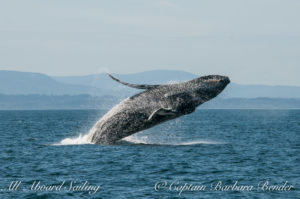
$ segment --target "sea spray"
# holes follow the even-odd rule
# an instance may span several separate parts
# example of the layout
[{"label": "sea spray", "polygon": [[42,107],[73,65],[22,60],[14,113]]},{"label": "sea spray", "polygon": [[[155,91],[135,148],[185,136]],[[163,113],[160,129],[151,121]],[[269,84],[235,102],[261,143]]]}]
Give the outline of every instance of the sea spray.
[{"label": "sea spray", "polygon": [[84,134],[86,135],[79,134],[79,136],[70,138],[66,138],[62,140],[58,143],[52,144],[55,145],[73,145],[88,144],[92,144],[88,139],[88,134]]}]

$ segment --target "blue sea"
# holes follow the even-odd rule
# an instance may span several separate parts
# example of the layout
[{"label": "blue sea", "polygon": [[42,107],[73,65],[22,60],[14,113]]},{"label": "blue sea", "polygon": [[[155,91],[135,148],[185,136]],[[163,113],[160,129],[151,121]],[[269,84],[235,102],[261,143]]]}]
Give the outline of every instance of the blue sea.
[{"label": "blue sea", "polygon": [[1,177],[0,186],[0,198],[273,198],[300,198],[300,110],[212,110],[198,109],[195,113],[173,120],[127,138],[116,145],[97,145],[85,143],[84,138],[99,118],[105,114],[106,110],[53,110],[31,111],[0,111],[0,173]]}]

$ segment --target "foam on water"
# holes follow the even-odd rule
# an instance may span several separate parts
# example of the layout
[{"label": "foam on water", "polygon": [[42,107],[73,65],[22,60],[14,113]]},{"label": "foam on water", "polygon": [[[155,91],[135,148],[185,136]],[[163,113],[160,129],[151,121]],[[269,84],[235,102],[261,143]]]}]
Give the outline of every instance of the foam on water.
[{"label": "foam on water", "polygon": [[148,136],[142,136],[132,135],[127,137],[126,137],[122,139],[124,141],[135,144],[153,144],[148,138]]},{"label": "foam on water", "polygon": [[51,144],[54,145],[73,145],[90,144],[94,144],[91,141],[91,135],[95,132],[96,128],[96,123],[89,131],[88,133],[81,134],[81,132],[78,136],[66,138],[57,143]]},{"label": "foam on water", "polygon": [[[159,141],[158,141],[147,136],[136,135],[132,135],[122,139],[122,140],[132,144],[159,145],[179,145],[177,146],[184,145],[195,145],[202,144],[209,145],[224,144],[224,142],[213,141],[209,140],[203,140],[183,141],[174,141],[174,140],[170,142],[164,141],[165,142]],[[64,145],[74,145],[89,144],[93,144],[89,139],[89,133],[87,134],[80,134],[80,135],[76,137],[66,138],[57,143],[51,144],[55,146]]]},{"label": "foam on water", "polygon": [[224,142],[220,142],[207,140],[197,140],[195,141],[182,142],[175,144],[178,145],[190,145],[205,144],[210,144],[214,145],[219,144],[225,144]]},{"label": "foam on water", "polygon": [[174,141],[174,140],[170,142],[171,141],[160,142],[162,141],[153,140],[147,136],[132,135],[122,139],[124,141],[134,144],[140,144],[159,145],[179,145],[177,146],[184,145],[196,145],[200,144],[211,145],[222,144],[226,144],[223,142],[214,141],[208,140],[202,140],[184,141]]},{"label": "foam on water", "polygon": [[75,145],[88,144],[92,144],[88,139],[88,134],[82,135],[81,133],[80,135],[76,137],[66,138],[57,143],[51,144],[54,145]]}]

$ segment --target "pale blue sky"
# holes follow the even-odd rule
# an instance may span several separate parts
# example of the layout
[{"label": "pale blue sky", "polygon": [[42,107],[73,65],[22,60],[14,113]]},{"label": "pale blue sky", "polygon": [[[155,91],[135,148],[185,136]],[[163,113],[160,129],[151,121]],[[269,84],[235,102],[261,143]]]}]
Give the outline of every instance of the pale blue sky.
[{"label": "pale blue sky", "polygon": [[82,75],[108,71],[116,73],[130,73],[158,69],[170,69],[183,70],[200,75],[211,74],[220,74],[227,75],[235,82],[245,84],[300,85],[300,0],[294,0],[193,0],[176,1],[166,0],[112,0],[108,1],[92,0],[68,0],[31,1],[0,0],[0,69],[39,72],[51,75]]}]

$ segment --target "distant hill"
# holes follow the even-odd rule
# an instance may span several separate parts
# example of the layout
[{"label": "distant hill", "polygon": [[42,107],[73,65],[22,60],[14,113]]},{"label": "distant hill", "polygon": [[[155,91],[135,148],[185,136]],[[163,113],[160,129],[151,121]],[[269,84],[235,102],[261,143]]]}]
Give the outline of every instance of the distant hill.
[{"label": "distant hill", "polygon": [[0,110],[50,110],[57,109],[55,110],[62,109],[109,109],[121,100],[113,96],[103,96],[77,95],[54,95],[56,96],[48,95],[6,95],[0,94]]},{"label": "distant hill", "polygon": [[[130,88],[120,84],[112,80],[105,74],[99,74],[83,76],[53,77],[38,73],[21,72],[11,71],[0,71],[0,110],[23,109],[108,109],[126,97],[141,91],[141,90]],[[202,105],[200,108],[215,108],[219,109],[226,108],[239,108],[246,109],[267,108],[272,109],[285,108],[289,109],[300,108],[300,87],[292,86],[277,86],[255,85],[242,85],[231,83],[227,87],[218,97]],[[164,84],[172,82],[180,82],[192,79],[198,77],[194,74],[181,71],[157,70],[131,74],[113,74],[118,78],[131,83]]]},{"label": "distant hill", "polygon": [[[66,84],[77,85],[82,85],[90,87],[94,91],[88,93],[94,95],[110,95],[127,96],[132,95],[141,91],[139,90],[130,88],[118,83],[114,81],[105,73],[90,75],[82,76],[77,76],[55,77],[51,77],[55,80]],[[141,84],[165,84],[173,82],[181,82],[189,80],[198,77],[194,74],[182,71],[164,70],[156,70],[154,71],[149,71],[131,74],[112,74],[123,81],[132,83]],[[101,90],[101,94],[100,93],[99,89]]]},{"label": "distant hill", "polygon": [[[100,96],[109,95],[124,98],[140,91],[140,90],[129,88],[114,81],[105,74],[102,73],[93,75],[81,76],[52,77],[39,73],[35,73],[11,71],[0,71],[0,94],[17,95],[37,94],[40,95],[75,95],[84,94],[96,96]],[[262,97],[271,98],[300,98],[300,87],[294,86],[277,86],[255,85],[243,85],[232,83],[220,94],[219,98],[258,98]],[[192,79],[197,77],[197,75],[183,71],[167,70],[155,70],[132,74],[113,74],[118,78],[131,83],[154,84],[164,84],[172,82],[180,82]]]},{"label": "distant hill", "polygon": [[81,94],[86,92],[89,88],[83,85],[76,85],[78,86],[67,84],[61,83],[46,75],[38,73],[21,72],[11,71],[0,71],[0,94],[10,94],[14,95],[27,94],[40,94],[53,95],[76,94]]},{"label": "distant hill", "polygon": [[290,98],[292,99],[284,98],[230,98],[226,99],[222,98],[215,98],[201,105],[200,108],[209,109],[300,109],[300,98]]},{"label": "distant hill", "polygon": [[[140,90],[129,88],[114,81],[105,74],[101,74],[82,76],[56,77],[51,77],[44,74],[38,73],[11,71],[0,71],[0,94],[25,95],[29,94],[50,95],[71,95],[86,94],[100,96],[107,95],[120,96],[124,97],[139,92]],[[179,71],[170,71],[162,70],[160,71],[152,71],[134,74],[122,75],[115,75],[119,78],[125,81],[136,83],[167,83],[171,81],[183,81],[191,79],[195,77],[195,75],[190,73]]]},{"label": "distant hill", "polygon": [[[44,95],[6,95],[0,94],[0,110],[33,110],[66,109],[104,109],[108,110],[113,106],[123,100],[114,96],[101,96],[79,95],[62,95],[58,96]],[[300,109],[300,99],[267,98],[254,98],[250,99],[240,98],[232,98],[228,99],[216,98],[203,104],[198,108],[203,109]]]},{"label": "distant hill", "polygon": [[242,85],[234,83],[230,83],[227,87],[220,95],[220,97],[225,98],[258,98],[262,97],[273,98],[300,98],[300,87],[294,86],[277,86],[257,85]]},{"label": "distant hill", "polygon": [[[171,82],[180,82],[189,80],[197,77],[197,75],[190,73],[182,71],[172,70],[152,70],[154,71],[149,71],[131,74],[111,74],[120,79],[131,83],[144,84],[165,84]],[[104,73],[99,74],[90,75],[82,76],[74,76],[52,77],[52,78],[60,82],[76,85],[82,85],[101,88],[112,87],[120,86],[120,84],[114,81]]]}]

